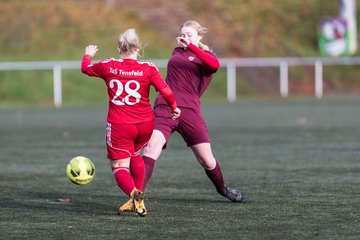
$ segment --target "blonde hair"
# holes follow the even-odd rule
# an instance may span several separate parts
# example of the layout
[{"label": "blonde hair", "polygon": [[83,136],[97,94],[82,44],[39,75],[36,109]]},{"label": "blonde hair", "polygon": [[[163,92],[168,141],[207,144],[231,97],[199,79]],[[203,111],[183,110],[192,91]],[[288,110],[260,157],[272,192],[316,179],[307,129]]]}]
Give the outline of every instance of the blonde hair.
[{"label": "blonde hair", "polygon": [[121,34],[118,38],[118,47],[122,55],[126,55],[131,54],[138,49],[139,50],[143,50],[143,47],[140,39],[135,29],[131,28],[132,29],[128,29]]},{"label": "blonde hair", "polygon": [[[199,36],[204,36],[208,31],[208,29],[200,25],[200,23],[194,20],[189,20],[185,22],[184,22],[180,28],[180,29],[184,27],[190,27],[196,30]],[[210,48],[205,44],[201,42],[199,42],[199,48],[208,51],[210,51]]]}]

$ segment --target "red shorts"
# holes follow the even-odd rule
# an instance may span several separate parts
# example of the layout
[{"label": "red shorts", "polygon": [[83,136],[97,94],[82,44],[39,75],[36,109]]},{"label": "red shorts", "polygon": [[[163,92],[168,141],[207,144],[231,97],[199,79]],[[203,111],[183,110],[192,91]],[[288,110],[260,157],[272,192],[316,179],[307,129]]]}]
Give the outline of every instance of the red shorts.
[{"label": "red shorts", "polygon": [[122,159],[127,158],[139,154],[140,150],[147,144],[151,136],[153,129],[154,125],[154,121],[152,120],[147,122],[136,124],[117,124],[107,123],[106,132],[107,158],[114,160]]},{"label": "red shorts", "polygon": [[181,115],[179,119],[173,120],[171,117],[171,112],[169,107],[165,105],[158,105],[154,107],[155,119],[155,124],[154,129],[161,131],[165,138],[167,142],[171,134],[175,131],[179,132],[182,137],[188,146],[192,146],[201,143],[210,143],[210,139],[207,127],[201,112],[190,108],[181,108]]}]

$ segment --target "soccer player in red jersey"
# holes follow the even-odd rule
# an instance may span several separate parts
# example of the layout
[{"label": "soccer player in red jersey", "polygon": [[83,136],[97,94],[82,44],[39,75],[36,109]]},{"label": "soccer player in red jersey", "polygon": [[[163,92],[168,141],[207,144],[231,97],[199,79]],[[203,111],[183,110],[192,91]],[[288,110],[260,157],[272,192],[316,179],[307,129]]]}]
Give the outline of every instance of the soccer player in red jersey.
[{"label": "soccer player in red jersey", "polygon": [[[162,78],[160,73],[154,64],[137,60],[138,55],[140,50],[142,50],[142,45],[135,29],[128,29],[119,36],[118,43],[118,49],[121,59],[107,59],[97,63],[91,64],[92,59],[98,50],[97,45],[87,45],[81,66],[81,71],[89,76],[102,78],[107,86],[109,105],[107,117],[106,135],[107,155],[116,181],[120,189],[131,198],[124,206],[119,207],[119,212],[126,211],[134,211],[139,216],[146,216],[147,212],[144,203],[144,195],[142,191],[144,178],[144,162],[140,154],[140,150],[146,145],[150,138],[154,127],[154,115],[149,98],[149,93],[150,87],[152,84],[164,99],[169,109],[169,113],[172,119],[177,119],[181,112],[177,106],[174,95],[169,87]],[[127,208],[132,205],[132,209]]]},{"label": "soccer player in red jersey", "polygon": [[208,46],[204,45],[201,41],[207,29],[203,27],[196,21],[191,20],[185,22],[180,29],[180,36],[175,39],[179,46],[174,49],[171,57],[168,63],[166,81],[174,93],[178,105],[182,111],[181,117],[174,121],[169,113],[169,108],[166,104],[166,99],[162,96],[158,95],[156,100],[154,109],[155,115],[155,126],[150,140],[144,150],[143,158],[145,162],[145,177],[143,189],[145,189],[151,177],[156,159],[158,159],[170,136],[175,131],[179,132],[186,143],[192,150],[195,156],[204,169],[207,175],[215,186],[218,193],[234,202],[243,203],[247,201],[245,194],[233,188],[230,188],[225,185],[218,161],[214,157],[212,151],[207,127],[200,109],[200,98],[210,83],[214,73],[219,69],[219,62],[216,56],[210,51]]}]

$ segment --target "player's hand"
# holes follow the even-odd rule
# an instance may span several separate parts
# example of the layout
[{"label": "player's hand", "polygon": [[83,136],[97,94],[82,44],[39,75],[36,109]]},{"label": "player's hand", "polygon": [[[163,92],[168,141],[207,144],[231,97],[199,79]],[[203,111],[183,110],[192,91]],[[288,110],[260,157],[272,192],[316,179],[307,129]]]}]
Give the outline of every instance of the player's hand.
[{"label": "player's hand", "polygon": [[190,41],[184,37],[180,37],[182,36],[176,38],[176,40],[178,45],[182,47],[187,47],[190,43]]},{"label": "player's hand", "polygon": [[176,119],[180,117],[181,113],[181,111],[178,107],[172,111],[171,116],[172,114],[172,119]]},{"label": "player's hand", "polygon": [[97,45],[88,45],[85,49],[85,55],[90,55],[92,57],[95,55],[98,50],[98,49]]}]

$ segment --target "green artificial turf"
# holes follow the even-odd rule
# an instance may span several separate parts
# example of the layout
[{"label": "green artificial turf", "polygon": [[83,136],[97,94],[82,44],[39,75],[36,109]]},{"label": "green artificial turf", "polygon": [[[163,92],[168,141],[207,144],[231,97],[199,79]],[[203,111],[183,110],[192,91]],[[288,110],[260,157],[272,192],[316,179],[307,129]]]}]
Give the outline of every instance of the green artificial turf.
[{"label": "green artificial turf", "polygon": [[[176,132],[156,165],[152,180],[146,192],[145,202],[148,212],[147,218],[139,218],[130,213],[119,216],[116,211],[118,206],[128,199],[117,187],[106,159],[104,133],[106,106],[89,107],[4,109],[0,110],[0,239],[357,239],[360,234],[359,224],[360,214],[360,143],[360,99],[350,99],[292,99],[246,100],[234,104],[224,103],[207,103],[203,105],[203,110],[210,132],[214,154],[220,164],[226,184],[245,192],[249,198],[248,204],[235,204],[217,194],[202,168],[196,161],[190,149],[186,147]],[[69,160],[76,155],[88,156],[96,165],[96,175],[93,181],[85,186],[77,186],[66,178],[65,169]],[[69,203],[59,201],[69,197]]]}]

